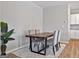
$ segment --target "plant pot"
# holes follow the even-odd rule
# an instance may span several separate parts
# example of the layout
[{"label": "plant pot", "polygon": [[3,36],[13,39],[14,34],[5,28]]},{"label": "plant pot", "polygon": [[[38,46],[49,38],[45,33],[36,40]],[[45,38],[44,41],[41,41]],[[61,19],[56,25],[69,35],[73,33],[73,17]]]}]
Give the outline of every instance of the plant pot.
[{"label": "plant pot", "polygon": [[5,45],[1,45],[1,55],[6,55],[6,50],[7,46]]}]

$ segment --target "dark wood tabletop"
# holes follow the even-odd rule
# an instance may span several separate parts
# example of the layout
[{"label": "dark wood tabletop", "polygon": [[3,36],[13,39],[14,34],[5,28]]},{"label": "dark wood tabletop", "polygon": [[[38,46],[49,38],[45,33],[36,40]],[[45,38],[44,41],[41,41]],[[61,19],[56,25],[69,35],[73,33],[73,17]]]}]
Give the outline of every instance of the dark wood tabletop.
[{"label": "dark wood tabletop", "polygon": [[31,37],[42,38],[47,38],[53,36],[53,32],[41,32],[43,33],[31,34],[26,34],[26,37]]}]

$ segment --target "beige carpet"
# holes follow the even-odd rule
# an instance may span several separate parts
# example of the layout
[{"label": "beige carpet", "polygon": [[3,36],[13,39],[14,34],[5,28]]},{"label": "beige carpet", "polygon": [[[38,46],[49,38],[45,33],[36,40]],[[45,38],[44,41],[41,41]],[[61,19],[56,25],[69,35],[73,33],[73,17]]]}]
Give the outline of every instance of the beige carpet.
[{"label": "beige carpet", "polygon": [[0,56],[0,58],[21,58],[17,56],[14,54],[10,53],[5,56]]},{"label": "beige carpet", "polygon": [[60,47],[59,51],[57,51],[55,55],[53,54],[52,47],[50,47],[47,49],[47,53],[44,57],[44,55],[37,54],[29,51],[29,50],[28,46],[25,47],[21,49],[17,50],[11,53],[13,53],[13,54],[22,58],[57,58],[62,52],[66,45],[65,44],[61,44],[61,49]]}]

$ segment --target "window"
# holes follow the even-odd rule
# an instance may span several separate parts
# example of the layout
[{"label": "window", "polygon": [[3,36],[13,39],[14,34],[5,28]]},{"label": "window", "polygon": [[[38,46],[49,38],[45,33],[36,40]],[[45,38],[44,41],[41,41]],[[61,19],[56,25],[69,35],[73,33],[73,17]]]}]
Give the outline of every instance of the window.
[{"label": "window", "polygon": [[72,14],[71,16],[70,25],[70,29],[73,30],[79,30],[79,14]]},{"label": "window", "polygon": [[79,14],[73,14],[72,13],[71,18],[70,24],[79,24]]}]

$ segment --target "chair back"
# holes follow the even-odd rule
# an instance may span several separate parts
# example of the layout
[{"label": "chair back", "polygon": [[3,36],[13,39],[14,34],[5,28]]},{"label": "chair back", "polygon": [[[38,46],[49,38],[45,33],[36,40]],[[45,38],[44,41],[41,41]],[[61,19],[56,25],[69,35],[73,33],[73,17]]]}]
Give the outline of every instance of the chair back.
[{"label": "chair back", "polygon": [[58,37],[58,41],[56,42],[60,42],[61,36],[61,30],[59,30]]},{"label": "chair back", "polygon": [[54,38],[53,36],[54,39],[54,43],[53,41],[54,46],[59,42],[60,38],[60,32],[61,31],[57,30],[54,32]]}]

